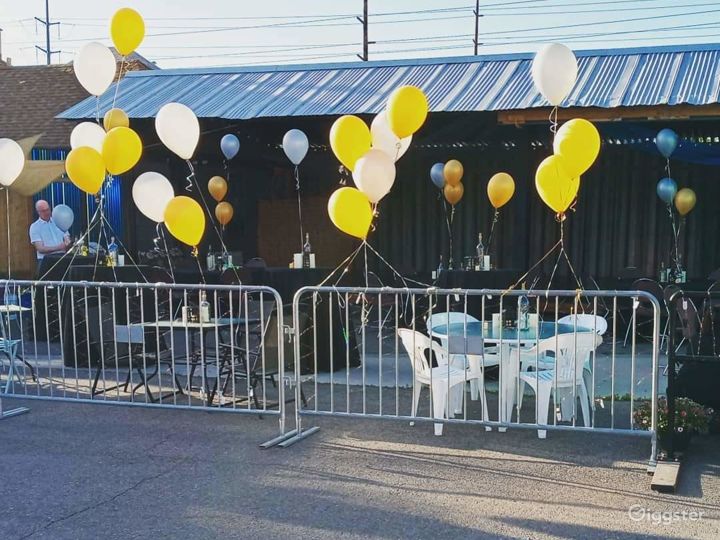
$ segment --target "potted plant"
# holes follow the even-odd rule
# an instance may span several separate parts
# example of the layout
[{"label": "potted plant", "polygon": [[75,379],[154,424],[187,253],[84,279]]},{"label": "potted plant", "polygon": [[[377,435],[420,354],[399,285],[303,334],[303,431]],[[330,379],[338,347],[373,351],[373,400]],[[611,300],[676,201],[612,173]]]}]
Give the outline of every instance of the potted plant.
[{"label": "potted plant", "polygon": [[[667,398],[662,396],[658,399],[657,418],[657,432],[659,445],[662,450],[669,450],[671,441],[674,452],[687,450],[692,435],[707,432],[710,418],[713,413],[712,409],[708,409],[686,397],[678,397],[675,401],[675,412],[674,433],[670,433],[668,423],[669,418]],[[645,401],[634,412],[634,422],[637,429],[650,429],[651,423],[651,401]]]}]

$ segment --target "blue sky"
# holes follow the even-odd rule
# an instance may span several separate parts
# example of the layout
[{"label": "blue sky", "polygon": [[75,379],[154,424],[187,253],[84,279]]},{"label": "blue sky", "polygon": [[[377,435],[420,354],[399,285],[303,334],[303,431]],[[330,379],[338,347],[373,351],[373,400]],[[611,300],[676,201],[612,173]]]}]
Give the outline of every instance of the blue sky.
[{"label": "blue sky", "polygon": [[[362,15],[362,0],[137,0],[50,0],[50,19],[62,23],[52,29],[52,48],[62,52],[52,57],[54,62],[68,62],[85,42],[95,40],[110,44],[108,26],[112,13],[120,7],[131,6],[146,18],[147,36],[139,52],[162,67],[245,65],[355,61],[361,51],[362,26],[354,17]],[[481,0],[480,53],[535,51],[543,43],[550,41],[562,42],[575,49],[720,42],[720,0],[605,0]],[[370,46],[370,60],[473,54],[474,0],[369,0],[370,40],[378,42]],[[35,51],[35,45],[44,46],[44,27],[33,20],[35,16],[45,18],[45,0],[0,0],[0,22],[3,57],[11,57],[15,65],[45,63],[44,54]]]}]

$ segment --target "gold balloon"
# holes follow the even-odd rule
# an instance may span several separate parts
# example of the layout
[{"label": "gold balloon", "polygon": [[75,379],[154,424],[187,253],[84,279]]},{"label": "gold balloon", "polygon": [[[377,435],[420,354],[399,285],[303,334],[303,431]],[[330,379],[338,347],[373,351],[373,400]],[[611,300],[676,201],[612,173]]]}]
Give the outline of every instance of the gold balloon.
[{"label": "gold balloon", "polygon": [[515,184],[513,179],[508,173],[500,172],[492,176],[487,187],[487,194],[492,206],[496,209],[498,209],[505,205],[513,196],[515,189]]},{"label": "gold balloon", "polygon": [[414,86],[401,86],[394,91],[388,99],[386,113],[389,126],[398,138],[402,139],[413,134],[422,126],[426,119],[428,112],[428,100],[422,90]]},{"label": "gold balloon", "polygon": [[68,155],[65,162],[65,169],[72,182],[80,189],[89,194],[96,194],[100,189],[105,178],[105,165],[101,154],[91,147],[79,147],[72,150]]},{"label": "gold balloon", "polygon": [[601,143],[600,136],[595,126],[590,122],[584,119],[572,119],[561,126],[555,136],[553,144],[554,154],[563,156],[567,171],[571,176],[576,177],[586,172],[594,162],[599,154]]},{"label": "gold balloon", "polygon": [[358,117],[353,115],[346,115],[337,119],[333,124],[330,131],[330,144],[333,151],[337,158],[348,170],[353,171],[357,160],[365,154],[371,148],[371,133],[366,123]]},{"label": "gold balloon", "polygon": [[675,207],[680,215],[683,216],[687,215],[694,207],[696,203],[696,194],[691,188],[681,188],[676,194],[674,200]]},{"label": "gold balloon", "polygon": [[115,47],[122,56],[126,56],[134,51],[144,39],[145,31],[145,25],[142,16],[136,11],[130,8],[123,8],[116,11],[111,20],[111,26],[110,31],[112,40]]},{"label": "gold balloon", "polygon": [[460,161],[455,159],[451,159],[444,165],[443,173],[446,183],[454,186],[459,184],[461,180],[464,173],[464,168]]},{"label": "gold balloon", "polygon": [[356,188],[348,187],[342,187],[335,191],[331,196],[328,202],[328,213],[331,220],[338,229],[350,235],[364,240],[367,236],[372,220],[373,214],[369,200],[367,196]]},{"label": "gold balloon", "polygon": [[569,207],[576,198],[579,187],[580,178],[571,176],[566,167],[564,159],[558,155],[553,155],[545,159],[539,166],[536,172],[536,188],[542,200],[552,209],[558,214],[563,214]]},{"label": "gold balloon", "polygon": [[165,209],[164,216],[164,221],[166,226],[171,234],[180,241],[193,247],[198,245],[205,231],[205,215],[200,205],[192,198],[185,196],[175,196],[168,204]]},{"label": "gold balloon", "polygon": [[129,119],[126,113],[122,109],[116,108],[112,108],[105,113],[103,120],[103,124],[105,131],[109,131],[116,127],[129,127]]},{"label": "gold balloon", "polygon": [[127,127],[116,127],[109,131],[104,138],[102,148],[102,155],[106,168],[111,174],[116,175],[126,172],[137,164],[142,154],[142,142],[136,132]]},{"label": "gold balloon", "polygon": [[443,191],[445,198],[452,206],[455,206],[462,198],[464,194],[464,187],[462,183],[455,184],[457,185],[447,184],[444,186]]},{"label": "gold balloon", "polygon": [[220,176],[213,176],[208,183],[208,190],[213,198],[218,202],[219,202],[224,198],[227,193],[228,188],[226,180]]},{"label": "gold balloon", "polygon": [[230,203],[225,201],[218,204],[215,209],[215,213],[216,217],[220,223],[224,226],[231,221],[234,213],[234,209]]}]

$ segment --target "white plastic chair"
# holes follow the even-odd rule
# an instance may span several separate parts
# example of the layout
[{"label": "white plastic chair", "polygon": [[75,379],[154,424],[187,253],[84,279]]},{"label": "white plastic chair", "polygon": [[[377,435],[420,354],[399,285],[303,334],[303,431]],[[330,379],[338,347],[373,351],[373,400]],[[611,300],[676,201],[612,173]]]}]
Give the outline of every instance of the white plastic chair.
[{"label": "white plastic chair", "polygon": [[[529,372],[520,372],[519,377],[522,382],[531,386],[537,395],[536,419],[537,425],[547,425],[551,394],[557,389],[571,389],[576,388],[579,392],[584,425],[590,427],[589,398],[583,375],[583,366],[587,355],[598,347],[602,341],[602,337],[594,332],[579,332],[558,335],[542,342],[544,350],[553,350],[555,354],[555,366],[551,369]],[[538,438],[546,438],[546,430],[538,429]],[[546,348],[548,342],[552,342],[552,349]],[[575,396],[574,390],[570,395]]]},{"label": "white plastic chair", "polygon": [[[448,338],[447,334],[434,331],[433,328],[439,326],[458,323],[481,323],[478,319],[471,315],[460,312],[438,312],[431,315],[427,321],[427,326],[428,334],[432,337],[437,337],[441,342],[444,349],[448,351]],[[461,369],[475,365],[475,371],[482,370],[481,366],[490,367],[498,365],[499,361],[494,348],[485,349],[484,359],[478,360],[476,355],[450,354],[450,361],[452,365]],[[472,400],[477,400],[481,393],[480,374],[476,372],[474,378],[470,380],[470,394]],[[484,394],[482,398],[485,403]]]},{"label": "white plastic chair", "polygon": [[[577,325],[578,331],[581,327],[585,331],[592,331],[601,336],[605,334],[608,328],[608,323],[606,319],[597,315],[579,313],[565,316],[559,319],[557,323],[566,324],[574,326],[577,320]],[[592,379],[593,365],[591,362],[591,352],[589,352],[585,360],[583,377],[585,382],[586,388],[592,387]],[[591,395],[591,405],[594,410],[595,405],[592,398],[595,396]]]},{"label": "white plastic chair", "polygon": [[[471,377],[469,370],[460,369],[448,364],[446,353],[442,346],[422,333],[409,329],[398,329],[397,332],[410,358],[413,371],[413,394],[411,416],[416,417],[422,386],[429,386],[431,393],[434,419],[449,418],[447,403],[452,400],[453,396],[448,396],[448,391],[452,391],[458,387],[461,392],[465,382]],[[435,423],[433,428],[436,436],[442,435],[443,423]],[[431,369],[431,356],[430,351],[435,354],[438,366]]]}]

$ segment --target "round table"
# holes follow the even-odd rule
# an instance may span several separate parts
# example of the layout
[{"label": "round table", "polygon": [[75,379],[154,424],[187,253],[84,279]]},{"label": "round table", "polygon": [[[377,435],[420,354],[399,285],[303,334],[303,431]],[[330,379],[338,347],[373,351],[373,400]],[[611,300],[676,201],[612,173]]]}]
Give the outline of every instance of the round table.
[{"label": "round table", "polygon": [[[533,346],[537,341],[553,337],[557,334],[573,333],[576,326],[569,324],[557,324],[553,322],[540,322],[539,336],[535,325],[531,325],[528,329],[519,331],[515,328],[497,326],[488,321],[484,323],[478,322],[465,322],[460,321],[448,324],[439,324],[432,327],[432,333],[440,336],[448,334],[452,337],[464,337],[473,338],[482,337],[485,344],[497,344],[501,341],[506,342],[519,342],[522,347]],[[593,331],[577,326],[577,332],[588,332]]]}]

